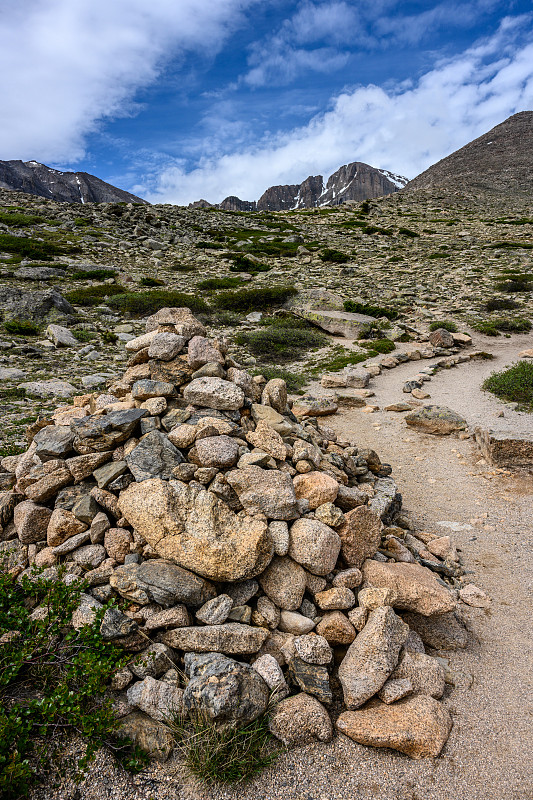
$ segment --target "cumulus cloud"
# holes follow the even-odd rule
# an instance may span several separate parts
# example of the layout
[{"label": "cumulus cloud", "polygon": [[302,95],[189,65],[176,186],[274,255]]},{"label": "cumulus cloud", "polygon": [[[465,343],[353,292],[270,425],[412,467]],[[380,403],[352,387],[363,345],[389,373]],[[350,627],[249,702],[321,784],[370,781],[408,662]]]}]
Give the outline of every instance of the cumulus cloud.
[{"label": "cumulus cloud", "polygon": [[83,157],[86,136],[98,128],[100,121],[137,113],[134,97],[137,90],[152,83],[170,58],[178,58],[192,52],[214,56],[228,36],[242,23],[242,13],[258,0],[220,0],[202,4],[195,0],[48,0],[3,0],[0,18],[0,74],[2,78],[2,124],[0,128],[0,158],[34,159],[52,162],[73,162]]},{"label": "cumulus cloud", "polygon": [[387,90],[371,85],[345,91],[333,99],[329,110],[313,117],[307,125],[218,158],[206,158],[192,171],[186,172],[180,164],[166,168],[151,186],[144,185],[145,196],[153,202],[187,203],[202,197],[216,203],[228,195],[237,195],[243,199],[256,199],[268,185],[300,182],[310,174],[329,174],[343,163],[359,160],[412,178],[430,165],[489,129],[517,111],[533,108],[533,44],[521,41],[521,34],[529,32],[531,16],[503,19],[498,33],[451,59],[440,61],[415,83],[393,86]]}]

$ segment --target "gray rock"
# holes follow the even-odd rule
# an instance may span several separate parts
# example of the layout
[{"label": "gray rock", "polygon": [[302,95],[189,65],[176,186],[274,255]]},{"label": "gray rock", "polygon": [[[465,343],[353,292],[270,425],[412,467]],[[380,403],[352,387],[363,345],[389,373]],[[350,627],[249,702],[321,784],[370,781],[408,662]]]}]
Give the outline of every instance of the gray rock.
[{"label": "gray rock", "polygon": [[169,647],[161,643],[153,643],[136,658],[129,666],[132,673],[139,678],[143,679],[149,676],[155,678],[157,678],[169,669],[174,667],[175,661],[173,654]]},{"label": "gray rock", "polygon": [[69,398],[77,391],[75,387],[67,381],[55,379],[32,381],[19,384],[19,388],[25,389],[26,393],[30,395],[35,395],[42,398],[51,397]]},{"label": "gray rock", "polygon": [[235,491],[245,509],[253,514],[262,513],[270,519],[279,520],[285,520],[296,519],[299,515],[299,511],[293,483],[290,475],[274,470],[264,470],[259,467],[250,466],[244,469],[234,470],[226,474],[226,480]]},{"label": "gray rock", "polygon": [[398,664],[391,675],[391,679],[409,679],[415,692],[429,695],[437,699],[442,697],[445,687],[445,671],[443,667],[436,659],[424,654],[412,652],[404,650],[401,654]]},{"label": "gray rock", "polygon": [[325,666],[309,663],[296,656],[290,659],[289,664],[289,672],[291,680],[303,691],[317,698],[320,702],[328,704],[332,702],[332,694],[329,679],[329,673]]},{"label": "gray rock", "polygon": [[319,635],[312,634],[295,637],[294,644],[296,652],[300,659],[310,664],[327,665],[333,660],[333,652],[329,644],[325,638]]},{"label": "gray rock", "polygon": [[145,436],[133,450],[127,455],[125,460],[136,481],[140,482],[157,477],[163,480],[170,480],[173,470],[186,460],[182,454],[169,440],[165,434],[157,430],[153,430]]},{"label": "gray rock", "polygon": [[173,716],[182,714],[184,709],[183,702],[183,690],[166,681],[157,680],[151,676],[147,676],[141,681],[134,683],[127,691],[127,697],[129,702],[158,722],[172,721]]},{"label": "gray rock", "polygon": [[148,357],[161,360],[168,361],[176,357],[182,350],[186,342],[185,338],[174,333],[168,332],[162,332],[155,335],[151,340],[148,351]]},{"label": "gray rock", "polygon": [[465,419],[447,407],[429,405],[405,415],[405,420],[408,426],[412,427],[422,432],[435,435],[447,435],[453,432],[467,429],[467,423]]},{"label": "gray rock", "polygon": [[200,336],[195,336],[189,341],[188,348],[188,363],[193,370],[197,370],[208,363],[224,365],[225,358],[219,349],[213,344],[213,340]]},{"label": "gray rock", "polygon": [[314,620],[299,613],[282,610],[280,616],[279,630],[285,632],[293,634],[297,636],[307,634],[314,628],[316,624]]},{"label": "gray rock", "polygon": [[139,625],[135,621],[124,614],[117,608],[107,608],[100,627],[100,633],[104,641],[112,641],[122,639],[129,636],[137,631]]},{"label": "gray rock", "polygon": [[239,458],[239,445],[236,440],[226,435],[221,435],[202,438],[196,441],[195,447],[198,459],[201,465],[205,467],[215,467],[224,469],[234,466],[237,462]]},{"label": "gray rock", "polygon": [[76,347],[80,344],[68,328],[54,324],[50,324],[47,328],[45,334],[49,340],[53,342],[58,347]]},{"label": "gray rock", "polygon": [[409,632],[408,626],[398,617],[390,607],[381,607],[370,613],[365,627],[350,646],[339,668],[338,675],[343,689],[345,706],[350,709],[358,708],[379,691],[398,663],[399,654]]},{"label": "gray rock", "polygon": [[125,473],[128,468],[126,461],[112,461],[94,470],[93,475],[99,488],[105,488],[114,480]]},{"label": "gray rock", "polygon": [[182,602],[192,606],[200,606],[216,594],[214,587],[209,582],[169,561],[151,559],[140,564],[131,563],[118,567],[110,578],[111,585],[122,596],[131,601],[144,605],[150,602],[155,602],[165,607],[170,607]]},{"label": "gray rock", "polygon": [[37,445],[35,453],[43,462],[54,459],[63,458],[71,452],[74,436],[69,426],[61,426],[49,425],[38,431],[33,440]]},{"label": "gray rock", "polygon": [[306,590],[306,573],[302,567],[288,557],[275,557],[270,564],[260,576],[259,581],[264,592],[277,607],[288,611],[294,611],[300,607]]},{"label": "gray rock", "polygon": [[378,696],[384,703],[389,704],[394,703],[413,692],[413,687],[409,678],[393,679],[392,678],[387,680],[381,689],[378,693]]},{"label": "gray rock", "polygon": [[254,720],[266,710],[269,700],[269,688],[259,673],[247,664],[240,663],[215,652],[202,655],[190,652],[185,654],[185,671],[190,679],[184,694],[184,705],[186,710],[197,709],[207,714],[211,719],[221,722],[231,721],[245,724]]},{"label": "gray rock", "polygon": [[324,742],[330,741],[333,736],[333,731],[331,721],[326,710],[317,699],[305,693],[300,694],[281,700],[274,708],[270,718],[269,727],[272,734],[287,746],[302,745],[316,740]]},{"label": "gray rock", "polygon": [[403,616],[404,620],[415,633],[419,634],[424,644],[438,650],[451,650],[464,649],[468,642],[468,634],[466,629],[453,612],[430,616],[414,613],[408,613]]},{"label": "gray rock", "polygon": [[72,424],[71,427],[74,434],[74,449],[83,455],[111,450],[130,437],[133,433],[137,424],[148,412],[144,409],[130,409],[123,411],[117,411],[101,416],[97,415],[86,417]]},{"label": "gray rock", "polygon": [[184,390],[184,397],[187,402],[197,406],[223,410],[236,410],[242,408],[244,401],[244,392],[234,384],[228,381],[214,377],[204,377],[195,379],[188,384]]},{"label": "gray rock", "polygon": [[163,381],[144,379],[134,383],[131,391],[132,395],[135,400],[144,401],[151,398],[158,397],[167,397],[174,394],[174,385],[171,383]]},{"label": "gray rock", "polygon": [[164,725],[156,721],[146,714],[139,711],[126,715],[121,721],[119,728],[120,733],[125,737],[129,738],[138,746],[154,758],[160,761],[165,761],[168,757],[174,746],[174,742],[173,737],[169,729]]},{"label": "gray rock", "polygon": [[233,599],[224,593],[206,602],[196,613],[196,618],[207,625],[221,624],[225,622],[233,605]]},{"label": "gray rock", "polygon": [[233,655],[249,655],[255,653],[259,650],[269,634],[268,630],[232,622],[219,625],[213,625],[202,627],[185,627],[166,632],[161,635],[162,640],[172,648],[201,653],[210,652],[218,652]]},{"label": "gray rock", "polygon": [[0,307],[4,312],[5,317],[9,319],[16,318],[30,320],[42,320],[47,317],[63,315],[74,315],[76,310],[67,302],[63,296],[53,289],[43,291],[27,292],[17,287],[3,286],[0,289]]}]

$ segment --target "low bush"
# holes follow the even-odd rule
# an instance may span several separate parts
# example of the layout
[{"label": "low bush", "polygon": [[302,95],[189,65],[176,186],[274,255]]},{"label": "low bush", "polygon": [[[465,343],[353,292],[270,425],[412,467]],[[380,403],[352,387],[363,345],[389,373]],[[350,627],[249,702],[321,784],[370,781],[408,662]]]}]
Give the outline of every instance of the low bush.
[{"label": "low bush", "polygon": [[255,355],[259,356],[263,359],[271,362],[292,361],[300,357],[304,352],[323,346],[327,341],[325,335],[314,329],[295,327],[270,326],[256,331],[244,331],[239,333],[234,337],[237,344],[245,346]]},{"label": "low bush", "polygon": [[500,241],[487,246],[491,249],[533,249],[533,243],[520,242],[506,241]]},{"label": "low bush", "polygon": [[203,280],[197,284],[197,288],[210,291],[224,289],[236,288],[238,286],[242,285],[243,281],[237,277],[226,277],[222,278],[212,278]]},{"label": "low bush", "polygon": [[94,331],[83,329],[72,330],[73,335],[78,341],[83,342],[87,342],[92,341],[97,338],[97,333]]},{"label": "low bush", "polygon": [[0,222],[7,225],[12,228],[20,228],[40,223],[47,222],[46,218],[38,215],[32,215],[21,213],[0,212]]},{"label": "low bush", "polygon": [[299,243],[275,241],[261,242],[258,241],[253,243],[245,245],[244,249],[250,254],[259,256],[264,255],[274,257],[296,257]]},{"label": "low bush", "polygon": [[[7,800],[17,800],[26,795],[59,754],[69,734],[79,734],[85,742],[85,752],[74,765],[74,773],[83,771],[100,747],[108,745],[114,753],[132,768],[142,768],[146,762],[141,753],[117,737],[118,723],[112,709],[112,699],[105,696],[108,682],[115,671],[126,663],[129,656],[115,645],[103,642],[99,630],[104,609],[98,612],[94,621],[77,631],[64,625],[79,604],[80,595],[86,585],[79,580],[67,586],[60,578],[56,580],[25,576],[19,581],[8,572],[5,564],[0,566],[0,636],[10,635],[3,640],[0,657],[0,795]],[[45,613],[33,619],[30,611],[38,605]]]},{"label": "low bush", "polygon": [[508,293],[512,293],[529,292],[533,291],[533,283],[520,279],[509,279],[495,284],[495,288],[500,291]]},{"label": "low bush", "polygon": [[522,361],[515,364],[511,367],[503,371],[494,373],[486,379],[482,386],[483,389],[508,402],[516,402],[525,409],[533,412],[533,363]]},{"label": "low bush", "polygon": [[325,248],[320,255],[320,259],[325,262],[338,263],[345,263],[349,261],[350,257],[346,254],[340,251],[333,248]]},{"label": "low bush", "polygon": [[28,238],[15,236],[8,234],[0,234],[0,251],[4,251],[25,258],[32,260],[51,261],[54,255],[58,255],[79,252],[80,248],[74,245],[59,245],[49,242],[43,242]]},{"label": "low bush", "polygon": [[319,375],[325,372],[333,372],[342,371],[345,367],[358,364],[366,360],[372,355],[377,355],[376,351],[372,353],[368,352],[360,353],[348,350],[340,345],[333,347],[329,354],[314,365],[311,370],[311,375]]},{"label": "low bush", "polygon": [[420,234],[412,230],[405,227],[400,227],[399,230],[399,234],[407,237],[414,238],[419,238]]},{"label": "low bush", "polygon": [[514,318],[499,318],[481,321],[473,323],[472,327],[476,330],[488,336],[499,336],[500,332],[513,333],[527,332],[531,329],[532,325],[528,319],[516,317]]},{"label": "low bush", "polygon": [[165,285],[164,281],[159,279],[147,277],[142,277],[139,282],[140,285],[146,287],[156,287]]},{"label": "low bush", "polygon": [[14,335],[35,336],[39,334],[39,326],[28,320],[13,318],[15,319],[8,320],[4,322],[4,327],[7,332]]},{"label": "low bush", "polygon": [[366,349],[369,349],[375,352],[375,353],[386,354],[393,352],[396,348],[394,342],[386,338],[371,340],[367,342],[360,342],[360,346]]},{"label": "low bush", "polygon": [[343,303],[345,310],[351,313],[356,313],[371,316],[376,318],[385,317],[391,320],[398,318],[398,312],[388,308],[372,305],[373,304],[360,303],[348,300]]},{"label": "low bush", "polygon": [[262,262],[258,262],[242,254],[235,254],[229,253],[226,255],[232,259],[232,263],[230,267],[230,271],[235,272],[246,272],[252,274],[270,271],[271,266]]},{"label": "low bush", "polygon": [[77,280],[103,280],[117,277],[116,276],[116,271],[111,269],[97,269],[93,270],[79,270],[72,273],[71,278]]},{"label": "low bush", "polygon": [[137,315],[152,314],[164,307],[189,307],[192,311],[208,313],[210,308],[203,300],[196,295],[192,295],[170,290],[156,290],[141,292],[125,292],[122,288],[120,293],[116,293],[109,299],[109,305],[123,312],[127,312]]},{"label": "low bush", "polygon": [[279,378],[284,380],[287,386],[288,391],[294,393],[299,391],[308,383],[308,379],[304,375],[275,367],[270,367],[266,365],[262,365],[254,370],[254,374],[263,376],[268,380]]},{"label": "low bush", "polygon": [[513,310],[519,307],[519,304],[515,301],[511,299],[501,298],[492,298],[486,302],[484,307],[487,312],[490,312],[498,310]]},{"label": "low bush", "polygon": [[217,308],[236,311],[247,312],[266,309],[281,305],[290,297],[296,294],[297,290],[293,287],[289,286],[275,286],[268,287],[245,289],[238,291],[233,291],[221,292],[215,299],[214,304]]},{"label": "low bush", "polygon": [[240,783],[260,773],[277,759],[281,750],[269,731],[268,714],[264,714],[246,725],[228,724],[222,726],[218,725],[204,713],[199,712],[188,717],[176,716],[170,724],[176,747],[180,751],[185,764],[191,773],[208,785]]},{"label": "low bush", "polygon": [[430,331],[434,331],[440,329],[444,329],[452,333],[457,332],[458,329],[456,324],[452,321],[448,320],[438,320],[430,323],[429,328]]},{"label": "low bush", "polygon": [[196,271],[196,266],[189,264],[174,264],[169,267],[169,269],[175,272],[184,273]]},{"label": "low bush", "polygon": [[204,241],[200,241],[195,243],[195,247],[198,249],[224,249],[224,244],[217,242]]},{"label": "low bush", "polygon": [[107,344],[114,344],[116,343],[118,339],[118,335],[110,331],[103,331],[101,334],[101,338],[104,343]]},{"label": "low bush", "polygon": [[115,295],[119,295],[124,293],[124,288],[115,284],[98,284],[93,286],[75,289],[65,294],[65,298],[72,304],[86,307],[95,306],[101,304],[105,298],[109,298]]}]

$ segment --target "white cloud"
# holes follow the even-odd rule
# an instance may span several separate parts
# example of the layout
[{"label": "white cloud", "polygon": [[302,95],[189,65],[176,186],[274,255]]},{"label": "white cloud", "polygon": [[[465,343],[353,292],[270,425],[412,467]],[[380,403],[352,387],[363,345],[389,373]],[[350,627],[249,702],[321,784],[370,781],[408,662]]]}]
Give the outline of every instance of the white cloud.
[{"label": "white cloud", "polygon": [[195,0],[29,0],[3,0],[0,21],[0,74],[2,78],[2,123],[0,127],[0,155],[2,159],[18,158],[57,162],[73,162],[83,157],[85,137],[97,128],[101,120],[132,114],[138,109],[133,100],[136,90],[153,83],[169,58],[178,58],[193,50],[211,56],[221,47],[226,36],[235,30],[242,21],[242,12],[258,0],[218,0],[202,4]]},{"label": "white cloud", "polygon": [[529,32],[530,16],[503,20],[497,35],[478,43],[454,59],[439,62],[413,85],[401,85],[388,90],[371,85],[344,92],[333,100],[330,110],[312,118],[307,125],[220,158],[205,158],[195,170],[186,173],[180,165],[167,168],[157,177],[155,186],[144,195],[153,202],[187,203],[202,197],[215,203],[228,195],[236,195],[244,199],[257,199],[269,185],[301,182],[309,174],[329,174],[343,163],[358,160],[411,177],[518,111],[533,108],[533,44],[520,44],[520,35]]}]

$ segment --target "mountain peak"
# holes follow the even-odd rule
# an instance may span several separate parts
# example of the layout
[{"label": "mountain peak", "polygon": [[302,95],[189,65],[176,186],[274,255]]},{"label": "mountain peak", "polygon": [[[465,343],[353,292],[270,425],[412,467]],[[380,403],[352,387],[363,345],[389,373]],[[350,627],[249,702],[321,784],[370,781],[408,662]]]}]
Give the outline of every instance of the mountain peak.
[{"label": "mountain peak", "polygon": [[52,168],[33,160],[25,162],[18,160],[0,161],[0,188],[10,189],[40,196],[51,200],[84,204],[88,202],[129,202],[146,204],[146,201],[130,193],[117,188],[86,172],[64,172]]}]

